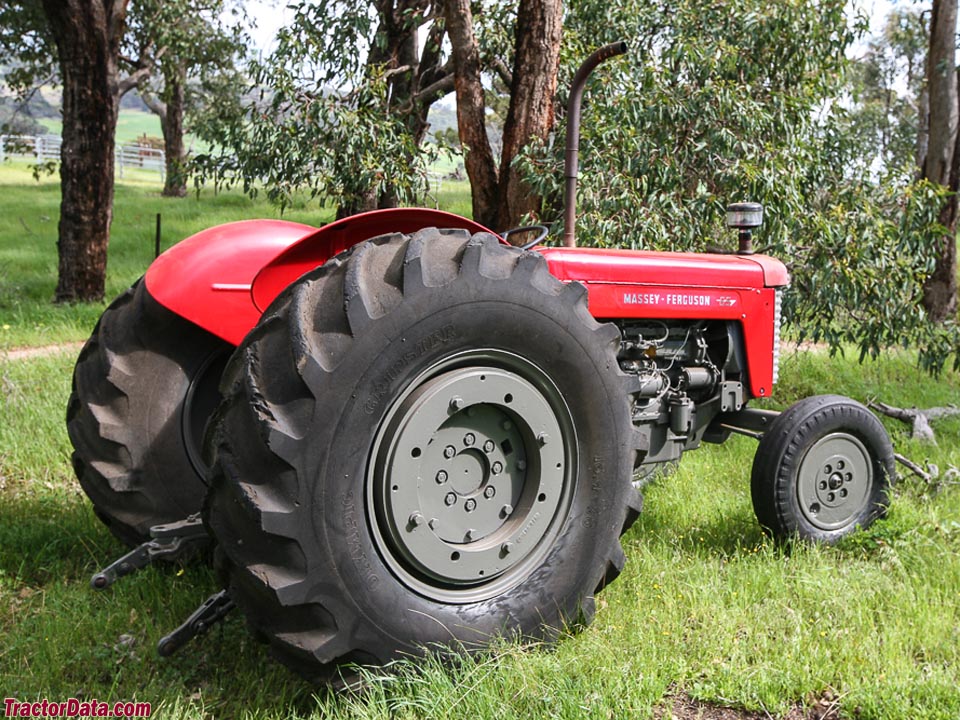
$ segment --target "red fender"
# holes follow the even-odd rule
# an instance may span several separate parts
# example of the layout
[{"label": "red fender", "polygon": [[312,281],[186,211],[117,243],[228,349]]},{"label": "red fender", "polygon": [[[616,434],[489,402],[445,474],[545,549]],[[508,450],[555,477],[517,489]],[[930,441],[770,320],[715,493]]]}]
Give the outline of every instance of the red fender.
[{"label": "red fender", "polygon": [[263,311],[282,290],[304,273],[320,265],[337,253],[377,235],[392,232],[410,233],[424,227],[464,228],[472,232],[490,231],[471,220],[443,211],[419,208],[400,208],[365,213],[340,220],[318,229],[309,225],[279,220],[252,220],[229,223],[204,230],[170,248],[152,263],[145,277],[147,289],[156,300],[172,311],[233,345],[237,345],[257,323]]}]

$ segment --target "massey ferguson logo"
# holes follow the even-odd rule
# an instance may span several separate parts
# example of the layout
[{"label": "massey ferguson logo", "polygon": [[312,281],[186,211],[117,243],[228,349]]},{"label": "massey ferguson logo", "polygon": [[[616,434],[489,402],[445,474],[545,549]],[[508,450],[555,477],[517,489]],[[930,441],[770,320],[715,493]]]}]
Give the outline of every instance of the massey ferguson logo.
[{"label": "massey ferguson logo", "polygon": [[651,290],[644,292],[624,292],[622,296],[623,305],[635,305],[665,307],[716,307],[729,308],[738,305],[738,298],[734,296],[720,296],[705,292],[667,292]]}]

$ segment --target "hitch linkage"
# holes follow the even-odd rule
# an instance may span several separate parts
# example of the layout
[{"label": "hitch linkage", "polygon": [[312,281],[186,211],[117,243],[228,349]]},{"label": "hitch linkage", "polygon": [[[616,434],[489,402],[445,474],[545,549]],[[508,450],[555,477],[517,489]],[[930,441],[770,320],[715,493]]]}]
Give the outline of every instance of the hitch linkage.
[{"label": "hitch linkage", "polygon": [[121,578],[145,567],[159,558],[172,560],[201,549],[210,543],[210,539],[203,525],[199,514],[194,514],[180,521],[151,527],[150,532],[151,539],[115,561],[91,577],[91,587],[98,590],[103,590]]},{"label": "hitch linkage", "polygon": [[175,653],[190,640],[207,632],[211,626],[219,622],[235,607],[235,603],[228,597],[226,590],[221,590],[204,601],[197,610],[192,613],[184,623],[160,640],[157,646],[157,652],[162,657],[167,657]]}]

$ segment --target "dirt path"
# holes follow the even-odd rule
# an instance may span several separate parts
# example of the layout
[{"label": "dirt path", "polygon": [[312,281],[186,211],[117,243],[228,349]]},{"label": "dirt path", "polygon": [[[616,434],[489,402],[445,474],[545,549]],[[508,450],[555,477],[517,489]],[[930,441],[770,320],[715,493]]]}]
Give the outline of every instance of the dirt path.
[{"label": "dirt path", "polygon": [[4,350],[0,350],[0,360],[18,360],[49,356],[61,353],[70,352],[74,354],[78,353],[83,346],[83,342],[71,342],[44,346]]}]

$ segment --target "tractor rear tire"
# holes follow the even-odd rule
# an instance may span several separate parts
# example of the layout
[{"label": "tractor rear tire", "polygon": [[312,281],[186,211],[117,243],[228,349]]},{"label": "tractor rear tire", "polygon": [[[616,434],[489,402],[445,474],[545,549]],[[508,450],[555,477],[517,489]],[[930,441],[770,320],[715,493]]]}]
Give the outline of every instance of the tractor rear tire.
[{"label": "tractor rear tire", "polygon": [[404,656],[477,650],[502,635],[552,642],[563,629],[592,620],[595,593],[619,574],[625,558],[618,539],[639,513],[640,497],[630,483],[638,436],[632,425],[628,381],[618,366],[619,331],[590,317],[582,285],[564,285],[550,275],[543,256],[502,245],[492,234],[432,229],[371,239],[300,278],[275,301],[232,358],[224,376],[225,399],[207,449],[215,457],[204,519],[218,543],[217,564],[230,595],[244,612],[251,627],[280,660],[312,681],[336,681],[345,664],[379,665]]},{"label": "tractor rear tire", "polygon": [[751,484],[754,509],[761,526],[777,539],[798,538],[809,541],[833,543],[884,516],[888,503],[888,489],[895,472],[894,453],[888,434],[878,419],[862,404],[842,396],[825,395],[805,398],[793,405],[776,418],[760,441],[753,465]]},{"label": "tractor rear tire", "polygon": [[152,298],[141,279],[114,301],[103,314],[77,360],[67,415],[68,434],[74,447],[73,463],[80,485],[94,504],[95,513],[121,541],[133,547],[149,539],[150,526],[176,521],[200,511],[206,490],[205,477],[206,467],[201,458],[203,433],[207,421],[219,401],[218,382],[232,346],[163,307]]}]

